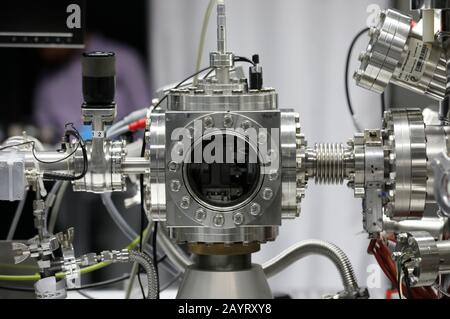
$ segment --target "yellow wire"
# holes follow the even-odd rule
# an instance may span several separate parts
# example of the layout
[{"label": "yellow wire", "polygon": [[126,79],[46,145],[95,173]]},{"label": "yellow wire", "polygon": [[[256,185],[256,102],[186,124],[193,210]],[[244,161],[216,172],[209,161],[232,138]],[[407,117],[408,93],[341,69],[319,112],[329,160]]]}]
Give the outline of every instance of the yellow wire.
[{"label": "yellow wire", "polygon": [[[36,281],[41,279],[40,275],[39,273],[31,275],[0,275],[0,281]],[[86,274],[103,268],[112,264],[108,262],[101,262],[81,269],[80,272],[82,274]],[[140,236],[136,237],[130,244],[125,247],[125,249],[130,250],[134,248],[139,244],[140,240]],[[62,278],[66,275],[64,272],[60,272],[56,274],[56,278]],[[146,229],[143,234],[144,238],[148,229]]]}]

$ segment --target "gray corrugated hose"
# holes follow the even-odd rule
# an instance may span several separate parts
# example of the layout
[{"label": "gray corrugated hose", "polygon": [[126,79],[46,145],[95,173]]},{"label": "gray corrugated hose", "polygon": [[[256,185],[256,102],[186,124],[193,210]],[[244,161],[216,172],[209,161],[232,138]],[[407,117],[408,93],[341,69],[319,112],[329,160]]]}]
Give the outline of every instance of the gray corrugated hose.
[{"label": "gray corrugated hose", "polygon": [[145,254],[141,253],[137,251],[129,251],[129,262],[136,262],[142,266],[145,270],[147,275],[147,281],[148,283],[147,288],[148,292],[146,298],[147,299],[157,299],[158,295],[158,280],[156,270],[153,262],[150,257]]},{"label": "gray corrugated hose", "polygon": [[297,261],[307,256],[314,255],[320,255],[326,257],[332,261],[340,273],[343,284],[346,292],[350,293],[359,291],[359,287],[355,276],[353,268],[346,254],[338,247],[334,244],[319,240],[305,240],[290,247],[274,258],[265,263],[263,266],[264,271],[267,277],[271,277],[279,273]]}]

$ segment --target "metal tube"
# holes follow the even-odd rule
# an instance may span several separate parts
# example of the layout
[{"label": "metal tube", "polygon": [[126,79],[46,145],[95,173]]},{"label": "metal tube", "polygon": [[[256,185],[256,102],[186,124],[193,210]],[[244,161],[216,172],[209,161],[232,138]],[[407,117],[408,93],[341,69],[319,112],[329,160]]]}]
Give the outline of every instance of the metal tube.
[{"label": "metal tube", "polygon": [[437,240],[441,239],[448,234],[448,218],[442,217],[430,218],[432,217],[425,217],[419,220],[408,220],[396,221],[389,218],[385,216],[383,219],[383,226],[384,230],[388,232],[399,233],[415,231],[425,231],[429,233]]},{"label": "metal tube", "polygon": [[142,174],[149,170],[150,165],[149,160],[141,157],[126,157],[122,164],[122,172],[125,174]]},{"label": "metal tube", "polygon": [[217,48],[219,53],[226,53],[227,48],[226,37],[226,18],[225,5],[223,0],[219,1],[218,0],[217,9]]},{"label": "metal tube", "polygon": [[36,157],[41,161],[37,162],[34,156],[31,152],[25,152],[25,165],[26,169],[32,169],[36,167],[36,162],[42,172],[46,171],[67,173],[68,174],[73,173],[72,157],[66,158],[70,153],[62,153],[54,151],[48,151],[40,152],[36,151],[35,153]]},{"label": "metal tube", "polygon": [[145,299],[158,299],[158,279],[156,270],[153,261],[145,254],[137,251],[131,250],[129,253],[129,258],[130,262],[135,262],[141,265],[145,269],[147,276],[147,281],[148,285],[147,287],[148,293]]},{"label": "metal tube", "polygon": [[298,243],[290,247],[274,258],[262,265],[265,273],[268,278],[272,277],[279,273],[297,261],[305,257],[312,255],[320,255],[326,257],[332,261],[340,273],[342,281],[346,291],[351,292],[358,291],[359,289],[353,268],[348,258],[342,250],[334,244],[318,240],[307,240]]},{"label": "metal tube", "polygon": [[450,272],[450,241],[438,241],[436,244],[437,247],[439,252],[439,258],[440,262],[439,267],[439,272],[442,274],[449,274]]}]

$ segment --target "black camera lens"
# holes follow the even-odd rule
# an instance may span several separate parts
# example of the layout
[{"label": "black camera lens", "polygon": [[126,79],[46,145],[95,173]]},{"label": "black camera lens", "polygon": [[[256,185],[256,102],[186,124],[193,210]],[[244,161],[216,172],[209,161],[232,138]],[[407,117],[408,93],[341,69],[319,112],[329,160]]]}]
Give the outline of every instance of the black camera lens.
[{"label": "black camera lens", "polygon": [[82,62],[82,86],[85,105],[82,107],[110,107],[114,104],[115,92],[115,80],[116,76],[115,63],[115,54],[111,52],[91,52],[87,53],[83,53]]}]

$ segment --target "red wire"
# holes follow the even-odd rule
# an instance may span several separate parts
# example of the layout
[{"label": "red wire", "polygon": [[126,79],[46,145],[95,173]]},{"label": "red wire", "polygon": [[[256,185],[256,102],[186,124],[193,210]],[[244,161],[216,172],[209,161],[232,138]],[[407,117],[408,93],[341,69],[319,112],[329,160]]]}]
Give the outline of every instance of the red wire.
[{"label": "red wire", "polygon": [[[373,254],[378,263],[383,271],[387,277],[395,287],[398,287],[398,283],[396,275],[397,273],[396,265],[395,264],[391,257],[391,253],[389,249],[385,243],[380,239],[373,239],[370,243],[368,249],[368,254]],[[416,288],[411,288],[411,297],[415,299],[436,299],[437,296],[434,290],[430,287],[420,287]],[[405,284],[403,287],[406,290]]]}]

